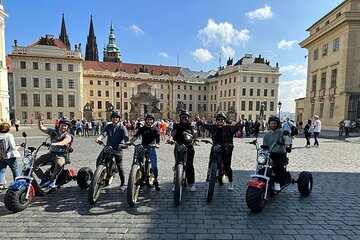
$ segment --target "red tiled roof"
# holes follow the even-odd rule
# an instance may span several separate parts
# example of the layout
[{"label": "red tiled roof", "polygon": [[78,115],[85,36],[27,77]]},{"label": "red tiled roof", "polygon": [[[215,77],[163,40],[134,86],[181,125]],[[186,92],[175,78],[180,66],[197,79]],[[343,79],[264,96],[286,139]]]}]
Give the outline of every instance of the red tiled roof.
[{"label": "red tiled roof", "polygon": [[13,73],[13,69],[12,60],[10,57],[6,56],[6,64],[8,72],[9,73]]},{"label": "red tiled roof", "polygon": [[[65,49],[67,49],[67,47],[60,39],[54,38],[55,44],[58,48]],[[34,46],[38,45],[39,40],[36,41],[29,46]]]},{"label": "red tiled roof", "polygon": [[124,71],[129,74],[139,73],[141,68],[143,73],[146,68],[147,72],[151,74],[156,76],[160,76],[162,74],[166,74],[170,71],[170,76],[175,76],[179,75],[181,67],[167,66],[158,65],[140,64],[126,63],[106,62],[88,61],[84,61],[84,70],[106,71],[107,70],[113,72],[119,71],[120,70]]}]

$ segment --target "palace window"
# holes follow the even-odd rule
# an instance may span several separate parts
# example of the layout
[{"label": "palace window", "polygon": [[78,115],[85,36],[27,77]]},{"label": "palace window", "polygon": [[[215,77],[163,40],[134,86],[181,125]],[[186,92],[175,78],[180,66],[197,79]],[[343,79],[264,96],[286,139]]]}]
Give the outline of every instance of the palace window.
[{"label": "palace window", "polygon": [[328,53],[328,44],[327,44],[323,45],[323,47],[322,56],[326,56]]},{"label": "palace window", "polygon": [[73,79],[69,79],[69,89],[74,89],[74,80]]},{"label": "palace window", "polygon": [[57,88],[63,88],[63,83],[62,79],[57,79]]},{"label": "palace window", "polygon": [[320,89],[325,89],[326,87],[326,72],[322,72],[324,73],[321,73],[321,78]]},{"label": "palace window", "polygon": [[33,102],[34,106],[40,106],[40,94],[34,94],[33,97]]},{"label": "palace window", "polygon": [[39,68],[38,63],[39,62],[33,62],[33,69],[37,70]]},{"label": "palace window", "polygon": [[69,95],[68,97],[69,107],[75,107],[75,95]]},{"label": "palace window", "polygon": [[26,69],[26,62],[24,61],[20,61],[20,68],[22,69]]},{"label": "palace window", "polygon": [[315,91],[316,89],[317,79],[317,75],[313,75],[312,80],[312,91]]},{"label": "palace window", "polygon": [[64,107],[64,95],[57,95],[57,107]]},{"label": "palace window", "polygon": [[50,94],[46,94],[45,97],[45,105],[48,107],[52,107],[52,95]]},{"label": "palace window", "polygon": [[34,88],[38,88],[40,85],[39,78],[33,78],[33,80]]},{"label": "palace window", "polygon": [[74,70],[74,65],[72,64],[68,64],[68,71],[73,72]]},{"label": "palace window", "polygon": [[337,39],[334,39],[333,44],[333,52],[340,50],[339,49],[339,38],[335,38]]},{"label": "palace window", "polygon": [[331,86],[329,87],[333,88],[336,87],[337,77],[337,69],[333,69],[331,72]]},{"label": "palace window", "polygon": [[59,63],[57,65],[57,71],[62,71],[62,65],[63,64]]},{"label": "palace window", "polygon": [[26,77],[21,77],[21,87],[27,87]]}]

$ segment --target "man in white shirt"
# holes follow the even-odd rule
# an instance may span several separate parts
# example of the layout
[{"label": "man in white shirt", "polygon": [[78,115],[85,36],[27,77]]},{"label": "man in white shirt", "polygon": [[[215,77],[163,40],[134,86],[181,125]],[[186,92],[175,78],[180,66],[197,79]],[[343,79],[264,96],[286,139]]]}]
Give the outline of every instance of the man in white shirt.
[{"label": "man in white shirt", "polygon": [[345,135],[345,136],[349,136],[349,131],[351,126],[351,122],[348,118],[347,120],[344,120]]},{"label": "man in white shirt", "polygon": [[316,115],[314,117],[314,131],[313,129],[314,134],[314,138],[315,140],[314,145],[315,147],[319,147],[319,144],[317,138],[319,134],[321,131],[321,120],[320,122],[319,117],[320,116]]}]

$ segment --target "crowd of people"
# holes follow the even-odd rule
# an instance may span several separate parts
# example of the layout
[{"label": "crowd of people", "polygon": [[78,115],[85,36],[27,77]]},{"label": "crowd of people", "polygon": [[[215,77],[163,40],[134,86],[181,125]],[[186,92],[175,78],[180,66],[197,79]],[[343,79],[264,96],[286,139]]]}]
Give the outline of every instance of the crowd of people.
[{"label": "crowd of people", "polygon": [[[56,134],[47,154],[38,158],[35,167],[35,172],[42,181],[40,185],[53,187],[58,173],[65,163],[67,146],[73,141],[74,136],[96,136],[96,141],[100,141],[107,136],[107,143],[115,149],[115,157],[121,181],[120,189],[124,189],[125,183],[125,176],[122,165],[122,149],[117,147],[120,143],[133,144],[137,139],[141,138],[142,143],[149,155],[153,168],[154,180],[154,189],[160,190],[158,179],[159,171],[158,172],[156,149],[159,148],[161,142],[165,143],[171,139],[178,143],[186,143],[188,150],[186,172],[191,191],[195,191],[195,173],[193,162],[195,151],[192,144],[184,142],[183,131],[193,135],[195,140],[211,137],[213,142],[221,145],[223,156],[224,172],[227,176],[229,181],[228,188],[231,192],[234,188],[231,165],[232,154],[234,146],[233,137],[253,136],[257,138],[260,131],[270,133],[277,129],[288,132],[291,139],[298,135],[298,126],[288,118],[281,123],[277,117],[272,116],[266,122],[259,119],[255,121],[239,118],[235,123],[228,122],[225,113],[218,112],[213,120],[201,118],[197,113],[192,120],[188,111],[184,110],[179,115],[179,121],[164,119],[157,120],[152,113],[147,113],[143,119],[121,121],[121,114],[115,111],[111,113],[111,122],[103,120],[94,121],[80,120],[73,120],[63,117],[57,119],[53,128],[48,128],[43,125],[41,113],[38,117],[38,128],[43,132],[50,135],[54,131]],[[7,153],[1,156],[0,165],[0,190],[5,188],[5,171],[8,165],[12,171],[14,180],[19,175],[19,171],[16,158],[21,157],[16,145],[8,123],[1,123],[0,128],[0,141]],[[321,131],[321,121],[316,114],[313,119],[308,120],[303,130],[307,148],[311,146],[310,139],[313,134],[315,147],[319,147],[318,137]],[[47,160],[55,162],[55,169],[50,177],[38,168]],[[343,123],[346,135],[348,135],[350,125],[346,119]],[[19,123],[15,119],[14,123],[17,132]],[[264,144],[272,140],[264,137]],[[273,158],[283,158],[282,151],[280,157],[275,154]],[[289,142],[290,149],[292,144]]]}]

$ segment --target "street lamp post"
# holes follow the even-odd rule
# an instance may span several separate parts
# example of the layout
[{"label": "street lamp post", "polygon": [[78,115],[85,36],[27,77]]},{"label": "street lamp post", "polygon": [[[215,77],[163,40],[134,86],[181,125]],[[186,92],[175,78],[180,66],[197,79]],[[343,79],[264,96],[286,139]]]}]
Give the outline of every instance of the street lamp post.
[{"label": "street lamp post", "polygon": [[279,119],[280,119],[280,111],[282,106],[282,102],[280,100],[278,103],[279,114],[278,112],[279,117],[278,115]]}]

